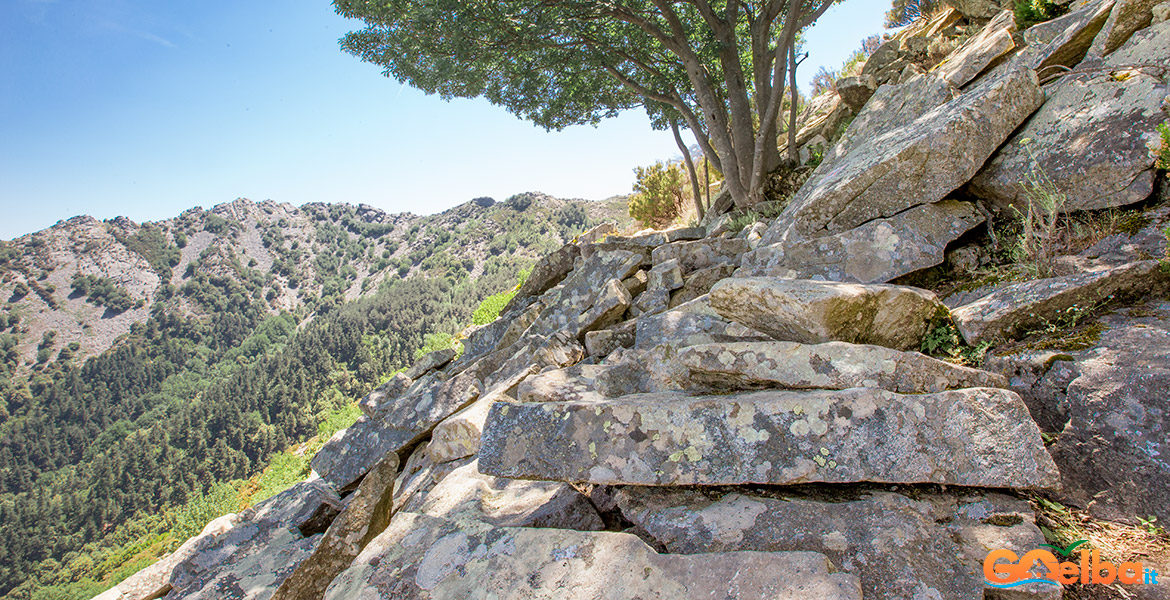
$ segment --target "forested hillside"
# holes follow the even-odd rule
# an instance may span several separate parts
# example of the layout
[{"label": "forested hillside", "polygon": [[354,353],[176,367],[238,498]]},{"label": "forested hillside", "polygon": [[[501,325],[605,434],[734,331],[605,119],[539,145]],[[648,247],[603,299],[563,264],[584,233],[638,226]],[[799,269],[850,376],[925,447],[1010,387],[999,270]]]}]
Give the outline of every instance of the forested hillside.
[{"label": "forested hillside", "polygon": [[[49,597],[79,580],[103,576],[102,551],[144,532],[165,531],[178,517],[172,509],[221,482],[255,476],[274,454],[328,429],[327,419],[344,420],[354,400],[410,361],[428,333],[457,333],[483,298],[514,286],[518,271],[598,221],[623,217],[624,202],[590,203],[523,194],[496,205],[484,198],[433,216],[389,215],[367,207],[316,204],[303,207],[238,201],[207,211],[193,210],[166,222],[138,225],[121,218],[105,224],[83,216],[3,245],[1,295],[7,300],[2,314],[3,396],[0,412],[0,590],[10,598]],[[131,557],[106,557],[116,565]],[[121,326],[126,332],[104,340]]]}]

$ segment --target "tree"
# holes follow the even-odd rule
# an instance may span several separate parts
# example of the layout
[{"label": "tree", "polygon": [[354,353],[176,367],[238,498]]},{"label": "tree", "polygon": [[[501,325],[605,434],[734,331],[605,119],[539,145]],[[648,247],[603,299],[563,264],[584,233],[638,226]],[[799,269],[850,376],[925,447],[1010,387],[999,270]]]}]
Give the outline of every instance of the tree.
[{"label": "tree", "polygon": [[668,224],[680,215],[684,200],[683,193],[683,176],[678,163],[664,164],[660,162],[645,168],[636,168],[637,180],[634,185],[635,194],[629,198],[629,214],[645,226],[660,227]]},{"label": "tree", "polygon": [[938,0],[893,0],[891,9],[885,15],[885,26],[890,29],[907,25],[921,17],[930,14],[939,4]]},{"label": "tree", "polygon": [[779,121],[798,32],[816,21],[835,0],[501,0],[334,0],[339,15],[365,20],[366,28],[348,33],[341,41],[342,49],[366,61],[384,67],[384,74],[441,97],[482,97],[546,128],[557,129],[576,124],[593,123],[639,105],[647,111],[655,127],[666,129],[673,120],[687,125],[703,152],[725,176],[725,183],[737,205],[747,206],[762,199],[766,174],[783,163],[778,150]]}]

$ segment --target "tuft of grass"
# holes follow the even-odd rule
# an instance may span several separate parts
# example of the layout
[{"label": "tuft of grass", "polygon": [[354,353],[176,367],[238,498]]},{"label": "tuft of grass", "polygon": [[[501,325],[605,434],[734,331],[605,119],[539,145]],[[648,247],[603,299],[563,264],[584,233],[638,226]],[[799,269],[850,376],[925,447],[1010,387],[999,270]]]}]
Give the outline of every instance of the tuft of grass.
[{"label": "tuft of grass", "polygon": [[1029,146],[1031,140],[1025,139],[1020,142],[1033,162],[1033,166],[1020,184],[1024,191],[1024,198],[1027,203],[1026,211],[1022,212],[1013,206],[1020,223],[1020,233],[1012,252],[1012,256],[1019,268],[1031,278],[1044,278],[1052,276],[1058,251],[1062,244],[1062,211],[1068,199],[1038,164]]},{"label": "tuft of grass", "polygon": [[1170,171],[1170,120],[1157,126],[1156,130],[1159,134],[1161,143],[1158,151],[1155,165],[1157,169],[1164,171]]}]

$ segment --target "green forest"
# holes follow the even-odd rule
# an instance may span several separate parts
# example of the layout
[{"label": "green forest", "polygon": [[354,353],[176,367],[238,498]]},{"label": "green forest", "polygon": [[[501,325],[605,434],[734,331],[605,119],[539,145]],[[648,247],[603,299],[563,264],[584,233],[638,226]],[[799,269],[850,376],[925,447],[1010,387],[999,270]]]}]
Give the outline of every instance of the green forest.
[{"label": "green forest", "polygon": [[[531,201],[521,198],[498,205],[486,215],[508,233],[493,240],[476,279],[469,275],[475,262],[456,258],[451,248],[484,230],[476,218],[454,232],[421,228],[410,235],[427,239],[405,265],[376,253],[377,239],[388,231],[345,220],[346,213],[321,206],[316,236],[322,291],[294,313],[272,310],[264,291],[271,276],[235,262],[236,276],[213,273],[199,265],[187,269],[181,287],[164,284],[167,301],[154,304],[149,317],[102,354],[79,363],[66,348],[28,372],[19,371],[12,333],[0,335],[0,389],[5,400],[0,416],[0,593],[5,598],[89,598],[174,548],[211,519],[268,496],[306,476],[312,453],[330,434],[358,418],[355,401],[412,360],[425,343],[448,339],[473,321],[493,320],[533,253],[548,252],[593,224],[577,204],[555,212],[528,209]],[[341,292],[355,274],[350,262],[358,257],[377,259],[392,274],[356,300],[346,301]],[[72,293],[121,308],[118,288],[99,277],[78,277]],[[183,233],[183,240],[203,228],[216,229],[226,242],[202,258],[211,262],[233,237],[233,223],[217,218]],[[150,252],[152,266],[169,269],[174,251]],[[272,269],[298,262],[294,250],[285,249]],[[166,246],[148,226],[143,248]],[[279,246],[280,227],[265,229],[265,240]],[[196,314],[177,308],[196,305]]]}]

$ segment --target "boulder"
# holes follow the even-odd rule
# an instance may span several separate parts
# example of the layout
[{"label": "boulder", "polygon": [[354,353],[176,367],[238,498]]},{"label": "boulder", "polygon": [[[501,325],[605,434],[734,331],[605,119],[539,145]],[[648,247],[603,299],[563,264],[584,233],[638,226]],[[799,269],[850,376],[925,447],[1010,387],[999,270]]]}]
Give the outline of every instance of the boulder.
[{"label": "boulder", "polygon": [[773,339],[766,334],[723,317],[711,307],[708,296],[703,296],[661,313],[639,317],[636,321],[636,328],[634,349],[646,349],[665,344],[679,347],[703,343],[735,341],[761,341]]},{"label": "boulder", "polygon": [[1157,260],[1146,260],[1096,271],[1022,282],[1003,286],[977,300],[954,309],[951,314],[957,327],[968,344],[974,345],[983,341],[1014,337],[1059,320],[1065,312],[1075,307],[1087,312],[1113,298],[1121,296],[1138,297],[1166,289],[1168,281]]},{"label": "boulder", "polygon": [[483,390],[483,383],[472,373],[464,373],[444,382],[437,382],[419,393],[405,395],[384,411],[380,420],[363,416],[351,427],[339,431],[325,443],[311,461],[312,469],[338,490],[347,489],[388,453],[401,451],[424,439],[438,423],[477,399]]},{"label": "boulder", "polygon": [[364,397],[359,403],[359,407],[365,416],[372,418],[376,418],[383,407],[390,405],[409,389],[414,382],[403,374],[398,373]]},{"label": "boulder", "polygon": [[623,533],[501,527],[442,519],[414,513],[400,513],[386,531],[372,542],[348,570],[335,579],[326,593],[325,600],[361,598],[505,598],[628,599],[727,598],[791,600],[842,600],[862,598],[856,576],[835,573],[826,557],[816,553],[719,553],[694,556],[659,554],[635,536]]},{"label": "boulder", "polygon": [[684,281],[683,274],[677,259],[672,259],[657,264],[649,271],[647,288],[651,290],[661,290],[672,291],[682,286]]},{"label": "boulder", "polygon": [[778,340],[805,343],[841,341],[859,344],[873,344],[898,349],[918,349],[933,316],[946,309],[930,291],[903,286],[854,284],[760,277],[726,279],[713,286],[710,295],[710,305],[719,315],[767,334]]},{"label": "boulder", "polygon": [[736,343],[696,345],[680,349],[677,361],[689,371],[689,384],[717,389],[779,388],[786,389],[845,389],[857,387],[877,388],[900,393],[933,393],[950,389],[974,387],[1007,387],[1007,379],[1003,376],[938,360],[916,352],[902,352],[878,346],[832,342],[810,345],[787,342],[740,342]]},{"label": "boulder", "polygon": [[649,277],[645,269],[640,269],[632,275],[621,282],[623,286],[627,291],[631,297],[635,297],[643,292],[647,287],[649,281]]},{"label": "boulder", "polygon": [[739,256],[748,251],[749,247],[746,241],[741,239],[714,238],[700,240],[677,242],[658,247],[652,252],[652,259],[655,266],[671,260],[677,260],[684,276],[697,270],[724,263],[736,262]]},{"label": "boulder", "polygon": [[393,491],[399,463],[397,453],[387,454],[364,478],[347,502],[346,508],[333,520],[311,555],[297,566],[294,572],[283,582],[272,596],[273,600],[319,600],[331,580],[351,564],[353,560],[370,541],[384,530],[390,522],[393,508]]},{"label": "boulder", "polygon": [[1013,11],[1006,10],[1000,12],[974,36],[965,42],[933,70],[947,82],[957,87],[962,87],[973,80],[996,60],[1013,50],[1016,46],[1012,35],[1017,31]]},{"label": "boulder", "polygon": [[603,239],[607,236],[616,232],[617,230],[614,223],[602,223],[592,228],[586,232],[580,235],[574,240],[577,244],[582,246],[595,243]]},{"label": "boulder", "polygon": [[479,473],[476,461],[471,461],[448,474],[428,492],[425,499],[414,512],[456,521],[476,521],[497,526],[555,528],[583,531],[596,531],[604,528],[604,523],[589,499],[568,484],[557,482],[539,482],[505,479]]},{"label": "boulder", "polygon": [[1155,128],[1168,117],[1161,109],[1170,89],[1158,74],[1129,69],[1115,74],[1107,67],[1170,60],[1170,24],[1163,23],[1140,32],[1126,46],[1109,56],[1102,71],[1065,76],[1050,90],[1048,102],[995,155],[969,184],[970,192],[988,201],[1002,211],[1010,211],[1013,206],[1022,212],[1027,210],[1025,191],[1021,184],[1034,169],[1048,179],[1059,193],[1066,197],[1062,210],[1066,212],[1122,206],[1142,201],[1151,195],[1155,178],[1154,157],[1149,149],[1157,136]]},{"label": "boulder", "polygon": [[1072,69],[1084,58],[1093,41],[1107,20],[1116,0],[1096,0],[1055,19],[1032,26],[1022,33],[1026,46],[1017,56],[1013,62],[1034,69],[1044,78],[1059,74],[1058,66]]},{"label": "boulder", "polygon": [[671,242],[703,239],[706,235],[706,228],[697,226],[695,227],[680,227],[662,232],[667,243]]},{"label": "boulder", "polygon": [[1170,395],[1170,304],[1164,301],[1103,317],[1105,330],[1095,348],[1075,354],[1073,366],[1075,377],[1067,387],[1066,406],[1069,421],[1051,448],[1052,455],[1064,476],[1064,491],[1069,503],[1083,507],[1096,517],[1133,523],[1135,517],[1157,516],[1159,524],[1170,520],[1170,463],[1167,459],[1170,422],[1167,400]]},{"label": "boulder", "polygon": [[618,348],[627,348],[633,346],[635,339],[636,324],[632,319],[607,329],[588,332],[585,337],[585,344],[588,356],[597,357],[605,357]]},{"label": "boulder", "polygon": [[1151,24],[1153,7],[1164,0],[1117,0],[1108,19],[1087,53],[1090,58],[1094,58],[1108,56],[1126,43],[1135,33]]},{"label": "boulder", "polygon": [[418,360],[402,374],[409,380],[414,380],[419,378],[424,375],[441,368],[450,362],[455,357],[456,353],[454,349],[448,348],[428,353]]},{"label": "boulder", "polygon": [[1003,8],[1010,8],[1014,5],[1012,0],[948,0],[949,4],[969,19],[989,19],[995,17]]},{"label": "boulder", "polygon": [[668,309],[669,307],[670,292],[665,289],[648,289],[633,301],[633,308],[631,311],[631,316],[638,316],[651,315],[659,313]]},{"label": "boulder", "polygon": [[[864,598],[876,600],[1000,598],[997,588],[985,585],[982,563],[990,549],[1007,548],[1021,555],[1047,542],[1033,521],[1033,513],[1027,502],[1003,494],[972,492],[957,494],[920,493],[913,497],[882,491],[842,494],[758,494],[750,492],[638,487],[620,487],[615,497],[623,515],[672,553],[692,554],[732,551],[813,551],[823,553],[844,571],[860,578]],[[1060,585],[1036,584],[1014,598],[1059,600],[1062,591]],[[1035,574],[1047,573],[1039,566]]]},{"label": "boulder", "polygon": [[674,308],[703,296],[707,295],[713,285],[719,281],[732,276],[737,268],[735,264],[725,263],[697,270],[690,274],[685,280],[681,288],[671,294],[670,307]]},{"label": "boulder", "polygon": [[491,405],[496,401],[509,399],[505,394],[501,393],[483,397],[443,421],[436,426],[427,445],[427,451],[433,464],[439,464],[471,456],[478,451],[482,429]]},{"label": "boulder", "polygon": [[851,77],[845,77],[838,80],[834,86],[843,103],[855,112],[860,111],[867,101],[872,97],[878,86],[876,81],[872,75],[862,75]]},{"label": "boulder", "polygon": [[1015,70],[995,79],[978,84],[955,99],[924,114],[911,123],[861,142],[839,160],[826,161],[800,190],[769,230],[764,239],[765,244],[811,238],[843,232],[878,218],[888,218],[913,207],[937,202],[971,179],[1003,141],[1042,104],[1044,95],[1032,70]]},{"label": "boulder", "polygon": [[517,398],[521,402],[550,402],[577,401],[585,399],[602,399],[594,390],[594,380],[599,374],[614,367],[606,365],[589,365],[579,364],[562,369],[546,371],[528,378],[520,385]]},{"label": "boulder", "polygon": [[841,233],[786,245],[761,246],[744,256],[738,276],[763,275],[790,278],[825,279],[831,281],[868,283],[884,283],[907,274],[943,263],[945,246],[984,221],[972,203],[944,200],[916,207],[886,219],[878,219]]},{"label": "boulder", "polygon": [[580,246],[570,243],[539,260],[533,267],[528,277],[518,290],[513,298],[504,309],[505,313],[521,304],[527,298],[540,295],[560,283],[573,268],[576,260],[581,255]]},{"label": "boulder", "polygon": [[504,349],[518,341],[545,309],[544,303],[536,302],[521,308],[517,308],[507,311],[494,321],[472,333],[464,343],[464,353],[448,370],[453,373],[461,372],[476,362],[495,351]]},{"label": "boulder", "polygon": [[342,508],[337,495],[320,479],[297,484],[241,513],[239,521],[228,530],[210,539],[200,547],[199,551],[175,566],[170,579],[171,590],[166,597],[173,598],[219,600],[267,600],[300,563],[309,557],[321,538],[321,534]]},{"label": "boulder", "polygon": [[[628,293],[619,283],[639,269],[643,259],[637,253],[621,250],[595,252],[583,260],[581,266],[577,268],[566,278],[557,292],[546,294],[546,306],[531,326],[530,333],[548,335],[563,330],[578,338],[582,337],[587,330],[604,328],[606,318],[620,317],[620,313],[614,314],[622,303],[629,304]],[[615,280],[616,288],[606,283]]]},{"label": "boulder", "polygon": [[514,404],[496,403],[488,415],[478,460],[481,472],[502,477],[577,482],[663,486],[873,482],[914,483],[1036,489],[1058,486],[1059,475],[1022,400],[1013,391],[978,388],[908,396],[878,389],[854,389],[838,391],[769,391],[697,397],[678,392],[634,395],[598,402],[581,402]]},{"label": "boulder", "polygon": [[577,338],[583,341],[585,334],[592,331],[609,327],[620,320],[632,303],[632,299],[629,293],[619,280],[611,279],[602,286],[591,307],[577,318],[576,323],[571,325],[571,331],[576,332]]}]

